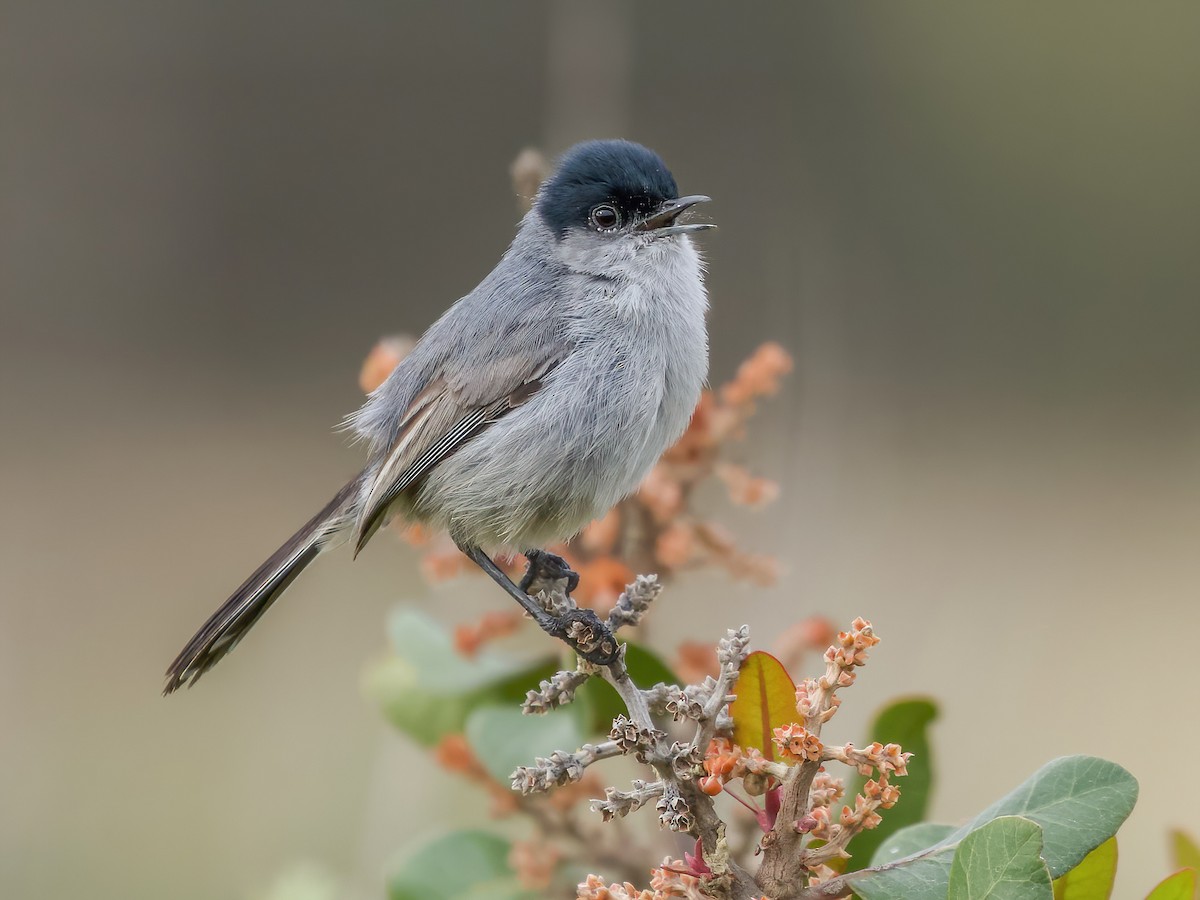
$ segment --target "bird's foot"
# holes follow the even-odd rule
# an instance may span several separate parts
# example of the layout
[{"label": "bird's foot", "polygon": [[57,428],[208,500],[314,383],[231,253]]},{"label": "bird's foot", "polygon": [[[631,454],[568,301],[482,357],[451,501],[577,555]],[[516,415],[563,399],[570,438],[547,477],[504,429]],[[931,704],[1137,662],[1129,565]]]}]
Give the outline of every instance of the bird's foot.
[{"label": "bird's foot", "polygon": [[[549,610],[553,624],[546,631],[566,643],[588,662],[603,666],[611,664],[617,659],[619,646],[611,630],[593,610],[577,608],[569,598],[564,606]],[[543,550],[531,550],[524,554],[528,562],[526,572],[519,585],[520,589],[527,593],[544,590],[549,594],[558,583],[565,581],[564,590],[568,599],[578,586],[580,577],[563,558]]]},{"label": "bird's foot", "polygon": [[557,581],[566,580],[565,592],[569,597],[578,586],[580,576],[567,563],[563,558],[543,550],[529,550],[524,553],[527,560],[526,571],[519,584],[520,589],[527,594],[541,586],[551,586]]},{"label": "bird's foot", "polygon": [[[541,551],[532,551],[526,554],[530,567],[518,587],[480,547],[464,543],[459,545],[462,551],[523,607],[529,615],[546,633],[564,642],[582,658],[596,666],[608,666],[620,659],[620,647],[611,629],[593,610],[578,608],[568,594],[578,586],[579,577],[560,557]],[[561,596],[561,602],[552,604],[553,610],[529,595],[528,590],[539,582],[553,586],[558,580],[565,580],[568,593]]]}]

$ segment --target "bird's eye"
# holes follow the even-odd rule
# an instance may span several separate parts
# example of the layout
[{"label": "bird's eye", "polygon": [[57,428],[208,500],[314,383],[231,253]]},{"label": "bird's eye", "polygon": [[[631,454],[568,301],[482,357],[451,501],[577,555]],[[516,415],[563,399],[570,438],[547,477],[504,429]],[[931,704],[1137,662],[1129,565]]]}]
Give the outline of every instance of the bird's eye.
[{"label": "bird's eye", "polygon": [[616,208],[608,204],[604,204],[596,207],[591,211],[590,216],[591,223],[599,230],[610,230],[619,226],[620,222],[620,215]]}]

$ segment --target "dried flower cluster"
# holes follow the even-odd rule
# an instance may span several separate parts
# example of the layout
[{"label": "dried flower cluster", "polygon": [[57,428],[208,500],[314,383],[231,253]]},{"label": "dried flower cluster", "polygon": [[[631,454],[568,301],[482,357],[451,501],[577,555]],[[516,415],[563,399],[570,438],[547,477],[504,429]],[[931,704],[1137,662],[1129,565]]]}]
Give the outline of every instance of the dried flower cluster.
[{"label": "dried flower cluster", "polygon": [[[696,853],[657,868],[649,890],[637,890],[631,883],[613,885],[594,875],[578,886],[578,898],[635,897],[659,900],[670,897],[763,897],[803,897],[808,890],[822,892],[811,896],[843,896],[834,861],[850,856],[847,846],[856,833],[879,826],[883,812],[898,803],[900,792],[891,779],[905,775],[911,755],[895,744],[825,746],[819,733],[839,708],[838,690],[854,683],[857,670],[867,662],[868,652],[879,640],[870,623],[860,618],[838,635],[825,653],[826,671],[819,678],[802,680],[796,688],[797,721],[774,728],[770,743],[775,760],[756,747],[741,748],[726,734],[712,732],[694,774],[700,797],[692,794],[689,806],[681,804],[684,781],[638,782],[630,793],[607,788],[605,800],[592,803],[607,818],[626,815],[654,798],[663,826],[700,835]],[[710,798],[725,792],[747,806],[730,788],[735,781],[749,797],[767,797],[766,809],[752,808],[761,831],[762,865],[751,886],[721,875],[739,872],[736,862],[718,853],[693,826],[689,817],[712,807]],[[837,762],[870,777],[851,803],[843,803],[845,783],[824,769],[828,762]],[[621,716],[614,730],[633,752],[644,745],[644,735]],[[691,688],[670,688],[666,708],[676,710]],[[717,651],[723,668],[731,661],[729,642]],[[724,687],[707,693],[730,701]],[[705,712],[715,712],[720,704],[705,705]]]},{"label": "dried flower cluster", "polygon": [[[841,700],[836,692],[855,683],[858,669],[867,662],[868,650],[880,641],[869,621],[857,617],[848,631],[839,632],[824,656],[827,671],[818,678],[801,680],[796,689],[796,705],[799,721],[775,729],[773,738],[782,758],[797,762],[782,782],[778,817],[761,843],[766,853],[757,881],[770,893],[781,896],[796,896],[796,885],[816,885],[837,875],[828,865],[834,859],[849,857],[848,844],[862,830],[876,828],[881,820],[879,811],[893,807],[901,794],[889,778],[906,774],[910,756],[897,745],[874,743],[861,750],[850,744],[830,749],[819,739],[823,726],[837,713]],[[846,792],[843,780],[826,772],[823,763],[837,760],[864,775],[876,774],[855,797],[852,805],[842,805],[840,813],[834,811]]]},{"label": "dried flower cluster", "polygon": [[729,781],[741,779],[744,791],[751,796],[760,796],[767,791],[769,777],[779,778],[786,774],[787,767],[768,759],[755,747],[744,751],[726,737],[716,737],[709,745],[703,764],[706,776],[700,779],[700,788],[707,794],[714,796],[720,793]]},{"label": "dried flower cluster", "polygon": [[578,886],[578,900],[657,900],[653,891],[646,889],[639,889],[629,882],[622,884],[605,884],[604,880],[595,874],[587,876],[586,880]]},{"label": "dried flower cluster", "polygon": [[[621,884],[606,884],[600,876],[590,875],[578,887],[577,900],[707,900],[711,897],[701,876],[689,872],[687,860],[666,859],[660,867],[651,870],[650,888],[640,890],[628,882]],[[753,900],[768,900],[764,897],[757,896]]]}]

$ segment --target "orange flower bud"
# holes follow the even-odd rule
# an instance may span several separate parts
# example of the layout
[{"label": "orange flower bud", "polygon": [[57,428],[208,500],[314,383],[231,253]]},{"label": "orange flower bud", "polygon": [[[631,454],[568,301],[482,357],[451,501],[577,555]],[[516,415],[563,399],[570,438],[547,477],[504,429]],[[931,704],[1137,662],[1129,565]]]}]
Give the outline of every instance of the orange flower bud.
[{"label": "orange flower bud", "polygon": [[411,337],[404,335],[381,339],[369,352],[361,368],[359,378],[359,386],[365,393],[369,393],[380,386],[404,357],[408,355],[415,343]]}]

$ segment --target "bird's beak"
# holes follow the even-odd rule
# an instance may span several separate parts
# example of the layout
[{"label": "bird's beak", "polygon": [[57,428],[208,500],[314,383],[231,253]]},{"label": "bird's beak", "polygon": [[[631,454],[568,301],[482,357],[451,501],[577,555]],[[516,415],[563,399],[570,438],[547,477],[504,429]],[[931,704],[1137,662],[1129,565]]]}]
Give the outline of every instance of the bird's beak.
[{"label": "bird's beak", "polygon": [[710,202],[711,198],[703,195],[692,195],[665,201],[655,212],[635,226],[636,231],[651,232],[656,236],[696,232],[717,227],[710,223],[675,224],[679,216],[688,209],[700,203]]}]

